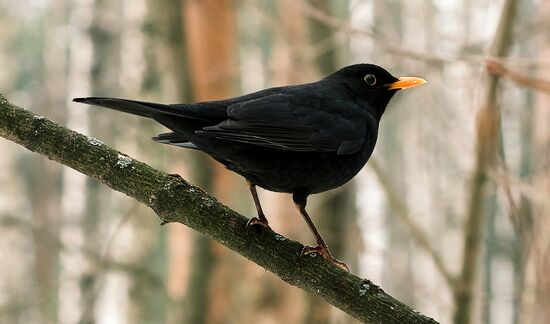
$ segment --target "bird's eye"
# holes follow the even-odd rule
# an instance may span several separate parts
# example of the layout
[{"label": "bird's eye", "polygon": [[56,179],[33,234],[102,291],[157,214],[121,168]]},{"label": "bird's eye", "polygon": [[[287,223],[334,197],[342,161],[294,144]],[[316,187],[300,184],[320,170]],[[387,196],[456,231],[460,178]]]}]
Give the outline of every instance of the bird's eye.
[{"label": "bird's eye", "polygon": [[364,79],[367,84],[372,86],[376,84],[376,77],[372,74],[369,74],[365,75]]}]

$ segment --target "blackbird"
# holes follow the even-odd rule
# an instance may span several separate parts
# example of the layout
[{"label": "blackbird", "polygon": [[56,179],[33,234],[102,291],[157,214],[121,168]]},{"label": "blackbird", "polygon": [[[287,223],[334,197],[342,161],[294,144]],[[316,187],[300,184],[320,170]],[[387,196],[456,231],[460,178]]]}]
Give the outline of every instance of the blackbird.
[{"label": "blackbird", "polygon": [[295,204],[317,241],[317,247],[303,246],[302,255],[317,253],[336,266],[347,270],[346,264],[332,256],[327,245],[315,227],[305,209],[308,196],[336,188],[347,182],[361,170],[371,155],[375,146],[380,119],[393,95],[399,90],[413,87],[426,83],[424,79],[413,77],[395,77],[381,67],[371,64],[356,64],[341,69],[316,82],[271,88],[229,99],[196,103],[164,104],[123,99],[99,97],[76,98],[72,101],[108,108],[152,119],[172,130],[152,138],[155,142],[203,151],[228,168],[245,178],[257,210],[257,216],[249,220],[246,226],[257,225],[268,227],[268,220],[263,212],[257,195],[256,186],[272,191],[291,193]]}]

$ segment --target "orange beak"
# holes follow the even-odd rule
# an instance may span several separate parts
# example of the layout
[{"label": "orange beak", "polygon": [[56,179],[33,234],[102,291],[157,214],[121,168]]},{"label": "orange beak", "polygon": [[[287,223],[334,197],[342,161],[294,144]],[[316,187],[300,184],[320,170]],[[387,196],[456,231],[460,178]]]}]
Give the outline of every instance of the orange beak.
[{"label": "orange beak", "polygon": [[398,81],[388,84],[389,88],[387,89],[392,90],[401,90],[411,88],[427,83],[427,81],[421,78],[413,77],[399,77]]}]

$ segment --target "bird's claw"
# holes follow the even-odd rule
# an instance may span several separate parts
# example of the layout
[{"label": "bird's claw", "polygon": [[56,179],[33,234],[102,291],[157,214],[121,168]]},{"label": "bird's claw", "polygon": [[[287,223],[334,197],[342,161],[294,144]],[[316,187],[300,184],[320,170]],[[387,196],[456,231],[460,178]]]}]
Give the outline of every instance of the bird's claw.
[{"label": "bird's claw", "polygon": [[246,225],[246,229],[249,230],[251,227],[256,226],[258,225],[268,229],[270,229],[267,219],[262,219],[258,217],[254,217],[250,219],[249,219]]},{"label": "bird's claw", "polygon": [[310,246],[304,246],[302,250],[300,255],[303,257],[303,256],[313,254],[317,254],[321,256],[329,262],[343,270],[350,272],[348,267],[345,262],[339,260],[333,257],[328,249],[328,247],[319,245],[314,247]]}]

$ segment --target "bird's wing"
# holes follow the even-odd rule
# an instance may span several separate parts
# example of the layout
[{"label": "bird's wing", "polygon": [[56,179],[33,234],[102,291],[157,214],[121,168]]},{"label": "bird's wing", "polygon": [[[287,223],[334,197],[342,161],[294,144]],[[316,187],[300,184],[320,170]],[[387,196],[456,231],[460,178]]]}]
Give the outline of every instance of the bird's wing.
[{"label": "bird's wing", "polygon": [[355,153],[362,147],[368,131],[369,115],[354,103],[339,99],[324,98],[320,96],[288,94],[274,94],[261,98],[231,105],[227,110],[228,119],[216,125],[205,127],[196,134],[212,137],[223,140],[234,141],[255,145],[292,151],[319,152],[336,152],[341,155]]}]

